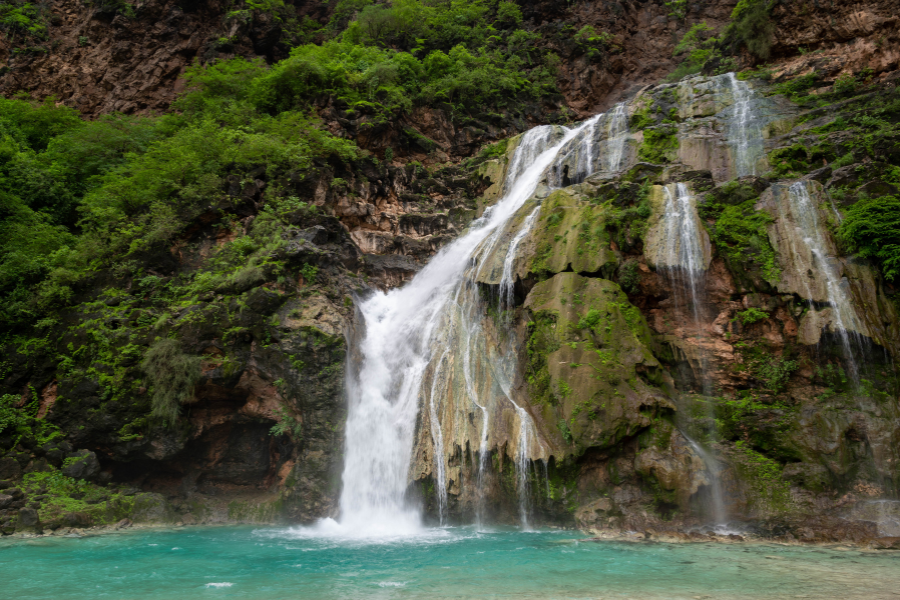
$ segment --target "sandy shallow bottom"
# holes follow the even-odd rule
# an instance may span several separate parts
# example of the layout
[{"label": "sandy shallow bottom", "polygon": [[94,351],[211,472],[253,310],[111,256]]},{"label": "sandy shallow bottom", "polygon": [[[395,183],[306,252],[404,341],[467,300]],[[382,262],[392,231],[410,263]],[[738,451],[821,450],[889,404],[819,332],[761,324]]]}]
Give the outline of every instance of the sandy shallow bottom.
[{"label": "sandy shallow bottom", "polygon": [[571,532],[478,531],[473,528],[428,529],[402,537],[355,538],[352,533],[332,527],[304,528],[198,527],[173,530],[151,530],[84,538],[51,537],[0,542],[0,569],[3,597],[23,599],[128,599],[233,598],[263,599],[300,598],[311,600],[337,598],[415,599],[422,598],[687,599],[768,599],[795,598],[900,599],[900,552],[874,552],[859,549],[787,546],[760,544],[584,542]]}]

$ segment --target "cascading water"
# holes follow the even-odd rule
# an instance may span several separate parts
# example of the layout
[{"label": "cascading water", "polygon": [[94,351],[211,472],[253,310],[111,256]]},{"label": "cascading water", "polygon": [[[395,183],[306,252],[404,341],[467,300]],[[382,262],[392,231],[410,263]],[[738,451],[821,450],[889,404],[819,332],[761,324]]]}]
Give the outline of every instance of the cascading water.
[{"label": "cascading water", "polygon": [[[819,208],[813,200],[806,181],[798,181],[790,186],[788,190],[789,210],[798,234],[791,238],[793,253],[797,256],[802,255],[794,243],[794,237],[801,242],[812,258],[811,271],[823,277],[827,302],[832,311],[833,321],[832,330],[839,337],[848,371],[853,381],[858,384],[859,376],[858,362],[856,355],[864,347],[864,341],[859,332],[866,331],[853,306],[849,290],[849,282],[840,275],[832,244],[821,219]],[[815,310],[814,301],[817,295],[810,283],[809,278],[801,277],[805,285],[811,311]]]},{"label": "cascading water", "polygon": [[729,120],[729,132],[728,139],[731,146],[736,177],[742,177],[752,175],[757,175],[758,164],[764,155],[763,137],[761,129],[755,120],[755,113],[753,109],[755,94],[747,82],[739,80],[733,72],[718,78],[727,80],[729,87],[734,99],[733,114]]},{"label": "cascading water", "polygon": [[[468,233],[441,250],[406,287],[385,293],[376,293],[358,307],[366,327],[359,349],[361,358],[357,380],[348,386],[349,402],[341,510],[341,526],[355,535],[401,534],[420,528],[420,510],[406,501],[419,399],[426,398],[433,450],[433,469],[442,519],[447,500],[447,471],[444,444],[457,428],[465,427],[464,415],[445,415],[445,402],[454,389],[457,357],[462,356],[463,393],[482,416],[480,447],[480,472],[488,450],[489,403],[507,402],[515,410],[519,423],[515,457],[518,472],[521,519],[527,525],[528,457],[543,453],[534,424],[525,409],[514,402],[510,387],[512,353],[485,362],[483,358],[497,352],[486,343],[480,294],[474,278],[484,258],[498,245],[506,224],[532,195],[545,172],[557,158],[558,150],[596,125],[596,117],[571,130],[544,125],[524,134],[508,167],[503,198],[472,225]],[[485,379],[491,379],[497,394],[481,394]],[[533,211],[525,224],[530,227],[537,213]],[[526,232],[521,232],[510,246],[516,246]],[[503,285],[510,288],[511,269]]]},{"label": "cascading water", "polygon": [[[689,307],[698,339],[700,378],[703,396],[711,396],[707,359],[703,350],[702,327],[703,286],[707,267],[707,257],[703,242],[704,238],[694,200],[687,185],[682,182],[664,187],[664,205],[661,220],[661,232],[662,242],[659,246],[655,261],[658,269],[664,269],[671,283],[675,305]],[[710,501],[709,512],[715,526],[720,529],[726,525],[727,517],[719,473],[721,468],[717,461],[699,444],[683,433],[688,442],[704,462],[710,484]],[[714,417],[708,414],[709,421]]]},{"label": "cascading water", "polygon": [[627,138],[629,134],[627,113],[625,103],[619,103],[614,108],[607,120],[607,147],[605,165],[605,169],[609,172],[614,173],[621,170],[624,157],[624,151]]},{"label": "cascading water", "polygon": [[583,132],[561,149],[560,155],[549,175],[549,182],[552,187],[561,187],[581,183],[589,176],[597,172],[615,173],[621,170],[626,162],[625,149],[629,136],[627,110],[624,102],[615,106],[611,112],[598,115],[588,120],[583,127]]}]

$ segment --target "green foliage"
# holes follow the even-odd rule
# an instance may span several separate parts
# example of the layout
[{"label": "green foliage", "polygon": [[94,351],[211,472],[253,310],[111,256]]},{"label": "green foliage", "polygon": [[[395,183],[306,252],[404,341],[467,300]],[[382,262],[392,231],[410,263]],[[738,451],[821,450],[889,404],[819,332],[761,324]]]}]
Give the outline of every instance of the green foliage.
[{"label": "green foliage", "polygon": [[19,428],[27,424],[26,414],[15,406],[21,401],[21,397],[11,394],[0,396],[0,433],[7,431],[15,431]]},{"label": "green foliage", "polygon": [[[704,206],[701,213],[704,218],[716,218],[715,224],[712,230],[712,240],[729,261],[732,268],[745,264],[749,258],[758,265],[764,278],[770,281],[776,281],[780,275],[776,252],[769,242],[768,235],[768,225],[774,221],[769,212],[755,210],[755,192],[750,188],[733,182],[723,187],[722,196],[741,203],[734,205],[727,205],[719,203]],[[752,199],[744,200],[748,196]]]},{"label": "green foliage", "polygon": [[672,56],[684,56],[683,62],[667,77],[667,81],[676,81],[688,75],[699,73],[711,58],[718,55],[717,46],[719,40],[712,36],[713,29],[705,21],[692,26],[676,46]]},{"label": "green foliage", "polygon": [[835,81],[833,85],[833,91],[837,94],[845,94],[854,92],[857,88],[858,82],[855,76],[851,73],[842,73]]},{"label": "green foliage", "polygon": [[318,267],[314,265],[308,264],[304,264],[300,271],[300,272],[303,277],[304,281],[311,284],[315,283],[318,273]]},{"label": "green foliage", "polygon": [[839,234],[849,249],[863,257],[873,259],[879,266],[885,279],[893,282],[900,273],[900,199],[896,196],[883,196],[876,198],[864,198],[846,210],[845,218],[840,227]]},{"label": "green foliage", "polygon": [[526,346],[528,360],[526,366],[526,377],[532,398],[538,402],[554,405],[558,404],[558,390],[551,389],[551,379],[547,363],[547,356],[559,349],[560,344],[554,333],[553,328],[556,322],[556,315],[550,312],[542,311],[535,314],[533,320],[528,323],[529,336]]},{"label": "green foliage", "polygon": [[630,295],[635,294],[639,291],[638,285],[640,281],[640,272],[639,263],[635,261],[630,261],[623,264],[619,270],[618,282],[623,291]]},{"label": "green foliage", "polygon": [[661,126],[648,128],[644,130],[644,138],[638,152],[639,158],[644,161],[656,164],[661,164],[669,162],[671,154],[679,148],[679,142],[677,132],[677,128],[673,126],[665,125]]},{"label": "green foliage", "polygon": [[735,442],[735,446],[738,456],[739,471],[759,499],[766,504],[770,510],[779,511],[787,510],[791,501],[790,487],[782,478],[783,465],[754,450],[742,440]]},{"label": "green foliage", "polygon": [[26,0],[7,0],[0,5],[0,30],[4,31],[9,39],[14,41],[17,37],[21,39],[29,37],[40,40],[46,39],[48,34],[47,17],[49,11],[46,4],[39,2],[30,2]]},{"label": "green foliage", "polygon": [[769,58],[775,27],[770,15],[771,6],[769,0],[739,0],[731,15],[731,21],[722,38],[736,45],[743,45],[756,57],[764,60]]},{"label": "green foliage", "polygon": [[780,177],[791,177],[808,171],[810,167],[808,162],[809,156],[806,147],[799,143],[789,147],[776,149],[769,154],[769,161],[773,168],[774,173]]},{"label": "green foliage", "polygon": [[30,473],[24,475],[21,487],[27,498],[40,504],[39,515],[42,522],[47,524],[67,513],[79,513],[85,515],[95,524],[113,523],[131,514],[134,507],[134,496],[126,496],[115,490],[68,477],[54,469],[49,471]]},{"label": "green foliage", "polygon": [[819,74],[814,72],[794,78],[786,82],[777,84],[772,88],[772,92],[778,94],[782,94],[796,102],[817,83],[819,79]]},{"label": "green foliage", "polygon": [[799,363],[795,360],[775,355],[765,343],[749,344],[745,342],[739,342],[735,344],[743,358],[743,367],[748,373],[762,384],[765,389],[772,393],[781,393],[785,388],[791,376],[799,367]]},{"label": "green foliage", "polygon": [[688,0],[666,0],[665,3],[666,7],[670,9],[669,16],[673,16],[681,20],[686,18],[688,6]]},{"label": "green foliage", "polygon": [[[179,101],[183,114],[148,118],[113,115],[84,123],[73,109],[56,106],[52,99],[42,103],[0,99],[0,293],[0,314],[10,326],[25,325],[70,302],[79,288],[103,269],[127,273],[139,259],[165,247],[188,223],[203,211],[227,208],[232,201],[223,193],[225,173],[241,175],[262,166],[271,172],[308,169],[316,158],[334,156],[347,161],[359,156],[354,144],[321,131],[317,122],[302,112],[262,113],[247,103],[247,87],[266,70],[259,64],[238,59],[187,73],[192,90]],[[310,210],[297,200],[273,195],[266,211]]]},{"label": "green foliage", "polygon": [[737,312],[733,320],[735,321],[739,321],[744,325],[750,325],[768,319],[769,315],[766,311],[751,307],[743,311]]},{"label": "green foliage", "polygon": [[302,422],[295,417],[284,406],[279,406],[276,410],[278,421],[270,430],[270,434],[275,436],[287,434],[291,434],[294,440],[298,441],[303,438],[302,431]]},{"label": "green foliage", "polygon": [[141,366],[151,384],[152,416],[159,418],[171,425],[175,423],[179,417],[181,404],[194,402],[193,389],[201,374],[199,357],[190,356],[183,354],[179,341],[169,338],[155,341],[147,351]]}]

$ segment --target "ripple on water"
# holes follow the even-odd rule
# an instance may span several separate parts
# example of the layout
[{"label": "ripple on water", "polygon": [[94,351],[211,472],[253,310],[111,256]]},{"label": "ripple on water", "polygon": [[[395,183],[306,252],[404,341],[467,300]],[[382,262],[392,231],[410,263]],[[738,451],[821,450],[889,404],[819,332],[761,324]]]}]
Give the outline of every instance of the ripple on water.
[{"label": "ripple on water", "polygon": [[[97,598],[126,598],[130,600],[180,600],[190,588],[216,598],[332,600],[336,598],[395,600],[453,600],[487,598],[494,600],[585,598],[660,600],[690,600],[698,596],[726,600],[788,600],[802,595],[813,600],[897,600],[896,590],[900,588],[900,553],[748,544],[577,543],[570,532],[523,533],[513,530],[485,534],[463,527],[428,530],[405,541],[394,538],[380,541],[315,537],[308,529],[224,527],[176,531],[147,531],[85,539],[41,538],[48,544],[39,546],[0,540],[0,572],[3,582],[1,598],[36,600],[93,600]],[[179,552],[159,551],[179,547]]]}]

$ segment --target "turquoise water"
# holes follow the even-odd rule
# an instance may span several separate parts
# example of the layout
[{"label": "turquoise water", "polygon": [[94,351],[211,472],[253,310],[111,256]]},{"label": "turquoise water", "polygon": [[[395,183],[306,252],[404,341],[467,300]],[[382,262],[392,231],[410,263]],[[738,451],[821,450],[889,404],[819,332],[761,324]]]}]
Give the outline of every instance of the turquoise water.
[{"label": "turquoise water", "polygon": [[467,528],[429,530],[417,536],[395,540],[357,541],[306,529],[225,527],[151,530],[76,539],[44,538],[0,542],[0,588],[3,598],[71,600],[106,598],[123,599],[237,598],[282,599],[542,598],[724,599],[729,598],[898,598],[900,594],[900,554],[765,545],[675,544],[576,541],[577,532],[480,532]]}]

